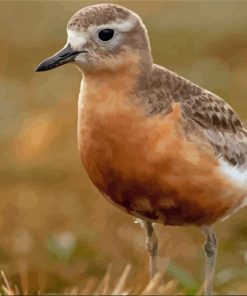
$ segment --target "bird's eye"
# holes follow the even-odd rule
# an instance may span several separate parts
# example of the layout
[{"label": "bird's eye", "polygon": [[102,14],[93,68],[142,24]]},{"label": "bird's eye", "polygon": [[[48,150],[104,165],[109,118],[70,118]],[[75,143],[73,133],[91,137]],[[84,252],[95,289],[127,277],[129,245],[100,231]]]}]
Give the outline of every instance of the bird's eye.
[{"label": "bird's eye", "polygon": [[98,34],[99,39],[103,41],[109,41],[111,38],[112,40],[112,38],[114,34],[114,30],[110,29],[105,29],[101,30]]}]

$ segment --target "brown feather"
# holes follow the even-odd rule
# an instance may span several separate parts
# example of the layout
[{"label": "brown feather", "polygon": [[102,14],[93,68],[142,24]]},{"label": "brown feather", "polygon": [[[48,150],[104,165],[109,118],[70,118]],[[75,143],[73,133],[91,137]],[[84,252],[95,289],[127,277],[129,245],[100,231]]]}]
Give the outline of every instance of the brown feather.
[{"label": "brown feather", "polygon": [[192,83],[186,79],[160,66],[154,65],[153,76],[154,81],[158,80],[160,84],[159,88],[155,87],[156,97],[147,90],[145,95],[151,100],[154,105],[153,109],[159,111],[155,113],[166,112],[172,102],[179,102],[181,107],[182,113],[185,120],[185,128],[191,127],[188,132],[194,132],[199,129],[203,132],[206,141],[210,143],[217,157],[221,157],[232,165],[237,165],[243,167],[247,167],[247,132],[238,116],[231,106],[224,101],[218,96]]}]

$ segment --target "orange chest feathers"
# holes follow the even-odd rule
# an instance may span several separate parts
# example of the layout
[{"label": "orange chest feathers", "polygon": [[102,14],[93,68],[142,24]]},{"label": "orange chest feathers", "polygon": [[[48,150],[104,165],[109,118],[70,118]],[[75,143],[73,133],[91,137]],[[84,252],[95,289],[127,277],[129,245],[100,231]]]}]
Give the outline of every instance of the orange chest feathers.
[{"label": "orange chest feathers", "polygon": [[[127,96],[124,88],[115,84],[114,90],[106,85],[96,81],[94,85],[84,85],[80,96],[78,108],[78,142],[81,159],[90,178],[99,190],[114,204],[133,215],[171,225],[180,225],[193,223],[198,225],[213,222],[239,203],[240,197],[236,199],[236,195],[230,184],[216,173],[217,162],[208,146],[197,145],[185,139],[181,126],[181,112],[178,104],[174,104],[170,113],[165,116],[159,115],[150,117],[144,114],[143,109],[131,103],[131,98]],[[225,188],[228,188],[228,197],[225,196]]]}]

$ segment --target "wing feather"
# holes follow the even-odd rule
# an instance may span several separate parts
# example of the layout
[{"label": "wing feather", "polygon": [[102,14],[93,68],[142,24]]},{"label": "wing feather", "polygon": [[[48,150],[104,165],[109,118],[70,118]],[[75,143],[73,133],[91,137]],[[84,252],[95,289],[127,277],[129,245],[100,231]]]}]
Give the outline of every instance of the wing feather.
[{"label": "wing feather", "polygon": [[234,111],[231,106],[216,95],[206,91],[197,96],[191,96],[187,99],[183,99],[180,101],[183,114],[185,118],[191,118],[196,124],[200,126],[207,139],[212,146],[217,156],[222,158],[233,165],[243,166],[247,166],[247,132],[238,116]]},{"label": "wing feather", "polygon": [[222,158],[233,166],[247,167],[247,131],[244,127],[239,117],[230,105],[218,96],[199,86],[193,83],[187,79],[161,66],[154,65],[153,78],[151,84],[151,89],[156,91],[149,96],[146,94],[149,99],[152,98],[151,102],[152,108],[155,112],[148,112],[152,115],[158,113],[165,114],[169,113],[169,109],[174,102],[180,103],[183,116],[187,125],[186,129],[190,128],[191,133],[193,128],[203,134],[203,138],[212,146],[217,157]]}]

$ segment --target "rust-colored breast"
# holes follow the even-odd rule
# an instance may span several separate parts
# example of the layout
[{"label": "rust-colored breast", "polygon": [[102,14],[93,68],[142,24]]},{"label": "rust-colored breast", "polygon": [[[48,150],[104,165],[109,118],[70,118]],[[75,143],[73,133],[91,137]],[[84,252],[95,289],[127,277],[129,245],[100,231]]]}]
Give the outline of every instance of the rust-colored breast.
[{"label": "rust-colored breast", "polygon": [[[188,140],[184,133],[182,116],[179,103],[171,105],[171,112],[165,115],[146,116],[141,108],[131,103],[131,98],[126,98],[126,93],[122,89],[127,89],[119,81],[119,76],[117,82],[112,81],[111,86],[116,85],[115,90],[109,89],[107,85],[94,78],[92,83],[86,79],[84,83],[83,92],[80,99],[79,107],[78,135],[80,155],[87,172],[92,181],[97,187],[112,203],[133,215],[169,225],[204,224],[211,224],[224,215],[231,209],[238,206],[244,197],[242,193],[220,175],[217,168],[218,163],[209,144],[198,137]],[[132,81],[130,76],[128,86]]]}]

